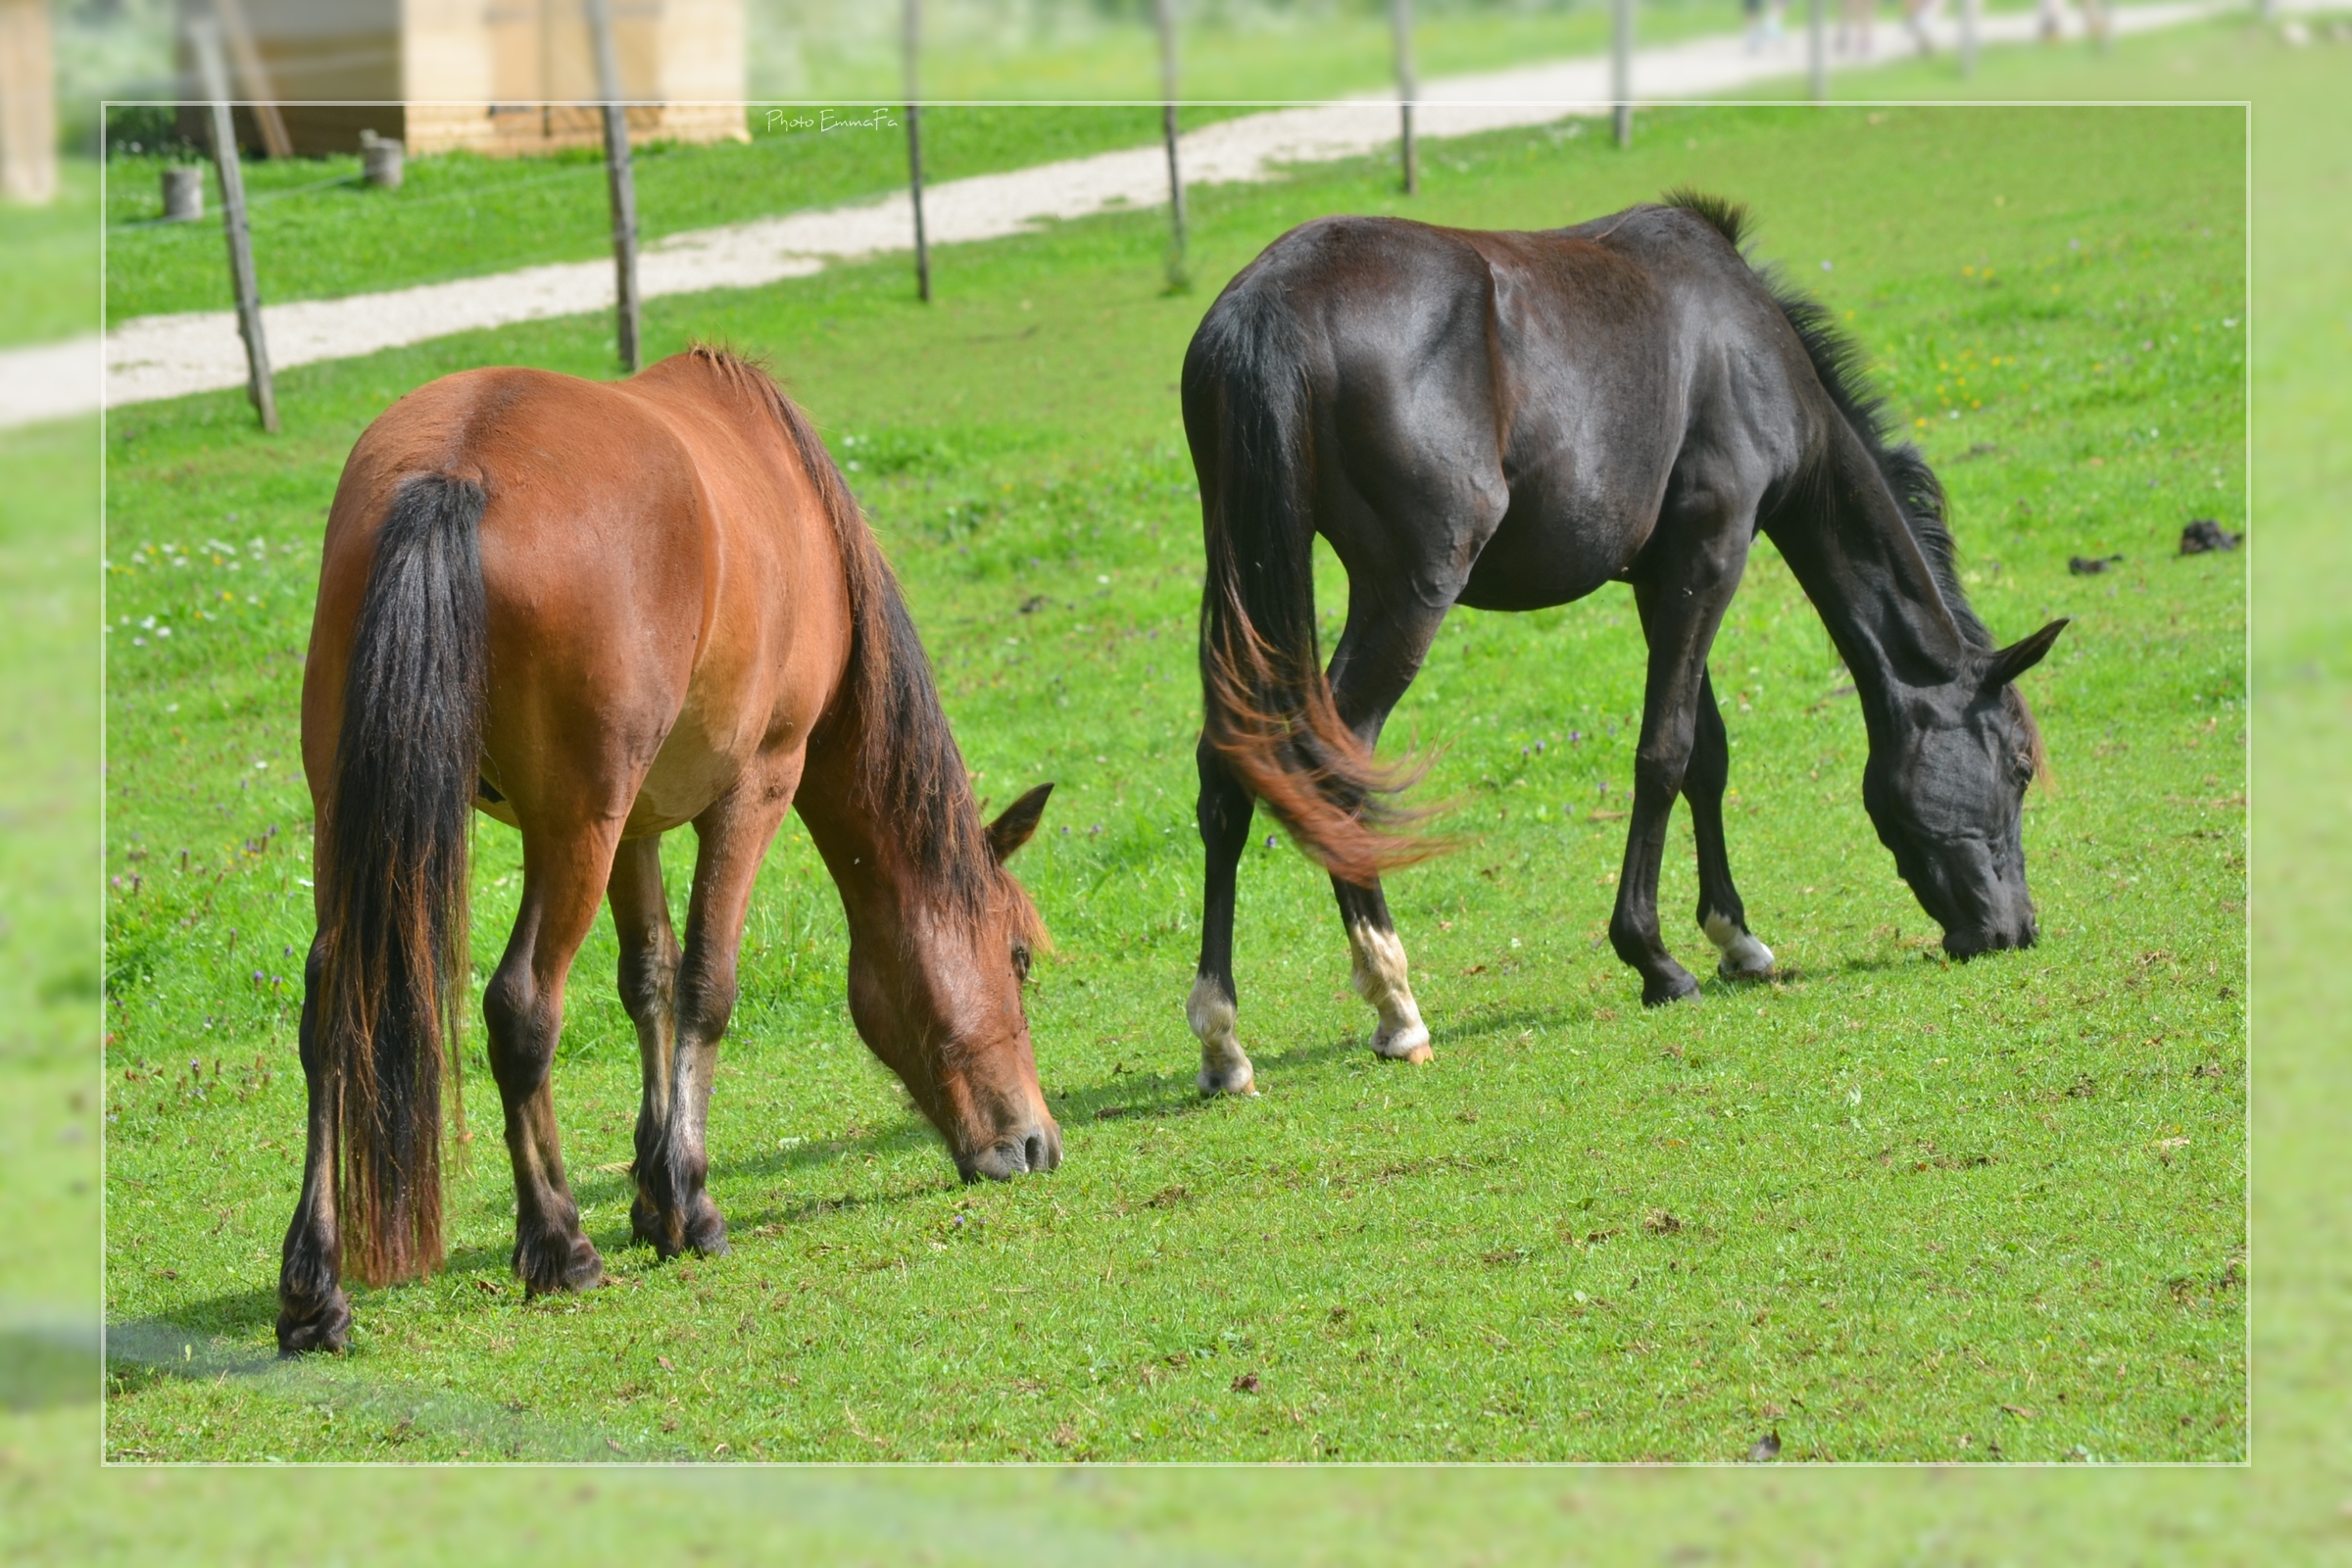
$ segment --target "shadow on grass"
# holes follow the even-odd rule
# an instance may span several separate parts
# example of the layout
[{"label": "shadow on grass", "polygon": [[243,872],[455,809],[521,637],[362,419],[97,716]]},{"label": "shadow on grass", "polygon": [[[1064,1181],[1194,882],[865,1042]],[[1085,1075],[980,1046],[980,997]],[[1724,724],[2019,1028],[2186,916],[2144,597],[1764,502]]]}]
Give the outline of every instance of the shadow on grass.
[{"label": "shadow on grass", "polygon": [[89,1324],[20,1324],[0,1331],[0,1413],[31,1412],[86,1403],[99,1396],[101,1370],[97,1338]]},{"label": "shadow on grass", "polygon": [[113,1323],[108,1326],[106,1351],[109,1360],[117,1358],[119,1339],[128,1334],[127,1344],[144,1345],[142,1324],[165,1324],[172,1334],[234,1339],[249,1336],[265,1326],[274,1328],[278,1306],[274,1288],[237,1291],[213,1297],[194,1298],[174,1305],[171,1319],[158,1315]]},{"label": "shadow on grass", "polygon": [[[521,1401],[500,1403],[446,1390],[405,1385],[342,1356],[316,1355],[294,1360],[152,1316],[108,1325],[106,1356],[113,1396],[124,1399],[178,1384],[220,1384],[233,1380],[238,1389],[357,1422],[338,1440],[342,1447],[360,1442],[396,1459],[409,1443],[428,1437],[486,1458],[603,1462],[688,1457],[686,1452],[664,1439],[532,1415]],[[155,1456],[110,1445],[111,1456],[131,1459]],[[202,1458],[203,1454],[172,1454],[173,1458]]]},{"label": "shadow on grass", "polygon": [[[877,1191],[803,1197],[759,1206],[723,1206],[733,1237],[770,1239],[824,1216],[897,1207],[954,1186],[956,1180],[938,1133],[918,1116],[907,1115],[888,1127],[749,1154],[723,1162],[711,1172],[715,1186],[732,1187],[791,1176],[806,1179],[856,1160],[926,1150],[941,1161],[935,1179],[913,1178]],[[1133,1121],[1179,1122],[1218,1107],[1219,1098],[1200,1095],[1189,1071],[1126,1072],[1087,1086],[1048,1092],[1049,1105],[1064,1130],[1065,1151],[1101,1123]],[[1404,1064],[1379,1063],[1362,1034],[1352,1033],[1277,1051],[1259,1050],[1252,1060],[1268,1093],[1313,1092],[1335,1081],[1340,1071],[1357,1059],[1405,1072]],[[1594,1006],[1579,1003],[1568,1006],[1523,1008],[1459,1017],[1433,1030],[1433,1045],[1452,1048],[1593,1019]],[[624,1205],[634,1190],[625,1172],[599,1170],[576,1175],[574,1189],[584,1205]],[[484,1247],[452,1253],[452,1270],[496,1270],[507,1266],[505,1250]],[[625,1219],[591,1233],[591,1239],[608,1257],[637,1246]]]}]

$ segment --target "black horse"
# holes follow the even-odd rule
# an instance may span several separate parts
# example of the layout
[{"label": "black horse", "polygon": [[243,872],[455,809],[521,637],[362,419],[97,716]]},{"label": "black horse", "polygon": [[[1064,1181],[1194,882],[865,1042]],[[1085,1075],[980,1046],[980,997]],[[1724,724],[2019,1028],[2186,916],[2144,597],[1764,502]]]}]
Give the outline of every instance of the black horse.
[{"label": "black horse", "polygon": [[[2012,681],[2047,654],[2064,620],[1998,651],[1960,592],[1938,482],[1914,447],[1892,445],[1850,344],[1820,306],[1751,267],[1740,252],[1743,208],[1681,190],[1652,205],[1551,232],[1474,232],[1366,217],[1322,219],[1283,236],[1230,283],[1196,332],[1183,368],[1183,412],[1203,504],[1207,564],[1200,646],[1205,704],[1198,823],[1207,852],[1202,952],[1187,1014],[1202,1046],[1201,1091],[1248,1092],[1253,1072],[1238,1041],[1231,954],[1236,871],[1256,798],[1331,874],[1352,949],[1354,988],[1379,1010],[1375,1052],[1416,1061],[1431,1054],[1378,876],[1433,849],[1408,833],[1393,797],[1406,780],[1373,763],[1373,746],[1453,604],[1521,612],[1574,601],[1614,579],[1632,584],[1649,651],[1631,819],[1610,936],[1653,1005],[1697,992],[1662,943],[1655,902],[1665,830],[1678,792],[1692,808],[1699,868],[1698,919],[1731,978],[1768,975],[1773,955],[1751,935],[1726,861],[1721,810],[1730,759],[1705,661],[1758,527],[1769,533],[1820,613],[1854,678],[1870,735],[1863,798],[1881,838],[1956,957],[2035,941],[2020,835],[2023,792],[2041,764],[2038,730]],[[1310,544],[1321,532],[1350,579],[1347,622],[1325,675],[1316,643]]]}]

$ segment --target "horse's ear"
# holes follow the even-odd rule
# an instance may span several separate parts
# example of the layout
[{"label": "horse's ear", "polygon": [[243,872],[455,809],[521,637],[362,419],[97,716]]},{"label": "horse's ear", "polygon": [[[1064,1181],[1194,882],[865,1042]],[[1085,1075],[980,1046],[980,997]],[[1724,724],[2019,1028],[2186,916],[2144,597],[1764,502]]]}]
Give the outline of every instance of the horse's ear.
[{"label": "horse's ear", "polygon": [[2062,617],[2049,623],[2034,634],[1994,654],[1983,679],[1983,688],[1988,692],[1998,691],[2042,661],[2059,635],[2071,621]]},{"label": "horse's ear", "polygon": [[1033,836],[1054,786],[1051,782],[1027,792],[1008,807],[985,830],[995,861],[1002,865]]}]

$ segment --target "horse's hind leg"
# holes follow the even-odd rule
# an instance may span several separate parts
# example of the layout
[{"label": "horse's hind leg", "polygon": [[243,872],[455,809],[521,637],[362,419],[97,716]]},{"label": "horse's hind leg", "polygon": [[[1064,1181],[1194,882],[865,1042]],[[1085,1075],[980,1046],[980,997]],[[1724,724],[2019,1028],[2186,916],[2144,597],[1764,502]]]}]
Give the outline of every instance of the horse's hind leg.
[{"label": "horse's hind leg", "polygon": [[319,987],[322,938],[314,941],[305,969],[305,997],[299,1027],[299,1053],[305,1075],[308,1100],[307,1149],[300,1200],[281,1249],[280,1308],[276,1330],[281,1354],[292,1355],[316,1349],[342,1350],[347,1341],[351,1318],[350,1302],[338,1283],[339,1239],[331,1164],[334,1151],[331,1094],[316,1051],[316,1000]]},{"label": "horse's hind leg", "polygon": [[738,993],[738,953],[756,874],[799,781],[799,760],[761,779],[750,778],[695,820],[699,848],[684,951],[674,972],[671,1042],[665,1094],[658,1115],[654,1114],[654,1074],[649,1070],[647,1106],[638,1123],[632,1229],[666,1258],[688,1250],[710,1255],[728,1250],[724,1221],[708,1192],[707,1121],[718,1048]]},{"label": "horse's hind leg", "polygon": [[1202,1062],[1196,1084],[1201,1094],[1254,1094],[1253,1069],[1239,1041],[1237,1030],[1238,996],[1233,975],[1232,950],[1238,865],[1247,843],[1254,804],[1248,788],[1234,775],[1205,737],[1199,743],[1197,758],[1200,786],[1196,821],[1205,850],[1202,943],[1196,980],[1187,1003],[1187,1019],[1201,1047]]},{"label": "horse's hind leg", "polygon": [[1691,752],[1684,776],[1683,794],[1692,813],[1699,885],[1697,923],[1720,952],[1719,975],[1726,980],[1761,979],[1773,973],[1773,952],[1748,931],[1742,903],[1732,879],[1723,825],[1722,805],[1728,783],[1729,761],[1728,739],[1708,674],[1702,669]]},{"label": "horse's hind leg", "polygon": [[1378,1018],[1371,1046],[1380,1056],[1418,1063],[1432,1059],[1433,1051],[1407,978],[1407,960],[1378,881],[1364,888],[1333,878],[1333,885],[1351,950],[1351,988],[1376,1010]]},{"label": "horse's hind leg", "polygon": [[[1400,595],[1404,608],[1354,591],[1351,583],[1348,620],[1333,658],[1330,676],[1336,710],[1368,753],[1374,750],[1387,719],[1414,678],[1443,622],[1452,592],[1439,592],[1436,610],[1418,595]],[[1382,1057],[1419,1063],[1432,1059],[1432,1046],[1408,981],[1406,956],[1378,880],[1362,887],[1333,877],[1333,887],[1351,952],[1351,986],[1378,1013],[1371,1049]]]},{"label": "horse's hind leg", "polygon": [[514,1267],[530,1294],[590,1288],[602,1282],[602,1260],[585,1235],[565,1175],[553,1104],[550,1072],[560,1034],[568,970],[602,902],[618,834],[618,822],[598,822],[566,835],[539,835],[525,829],[522,904],[503,958],[484,991],[490,1066],[501,1095],[507,1144],[515,1179],[517,1205]]}]

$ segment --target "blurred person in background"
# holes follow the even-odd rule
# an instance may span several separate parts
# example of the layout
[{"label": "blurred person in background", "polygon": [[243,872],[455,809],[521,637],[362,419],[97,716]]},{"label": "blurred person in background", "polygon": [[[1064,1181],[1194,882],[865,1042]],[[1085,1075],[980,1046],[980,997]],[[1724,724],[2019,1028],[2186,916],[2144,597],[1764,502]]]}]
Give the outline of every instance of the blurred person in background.
[{"label": "blurred person in background", "polygon": [[1921,57],[1931,56],[1935,51],[1934,42],[1928,24],[1941,15],[1944,0],[1905,0],[1905,25],[1915,43]]},{"label": "blurred person in background", "polygon": [[1875,18],[1876,0],[1840,0],[1838,24],[1836,31],[1835,46],[1838,52],[1866,60],[1874,54],[1873,26]]},{"label": "blurred person in background", "polygon": [[1746,34],[1747,46],[1750,53],[1761,53],[1779,41],[1783,34],[1783,25],[1788,0],[1743,0],[1743,10],[1747,20]]}]

